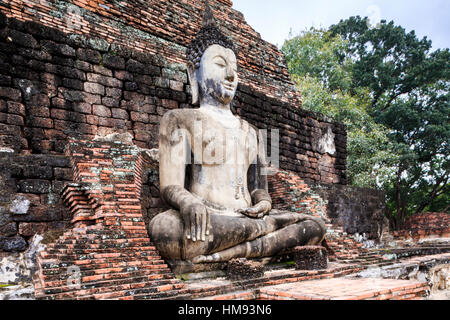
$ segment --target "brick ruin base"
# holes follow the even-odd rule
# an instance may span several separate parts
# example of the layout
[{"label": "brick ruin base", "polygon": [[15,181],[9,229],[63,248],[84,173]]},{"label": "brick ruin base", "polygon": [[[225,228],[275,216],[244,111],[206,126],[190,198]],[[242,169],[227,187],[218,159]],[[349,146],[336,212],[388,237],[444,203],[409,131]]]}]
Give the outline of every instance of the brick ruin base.
[{"label": "brick ruin base", "polygon": [[320,246],[301,246],[294,248],[294,258],[296,269],[303,270],[318,270],[327,268],[327,252],[325,248]]},{"label": "brick ruin base", "polygon": [[228,262],[227,269],[227,275],[229,279],[234,280],[245,279],[258,278],[264,276],[264,266],[262,263],[245,259],[246,258],[240,259],[233,259]]},{"label": "brick ruin base", "polygon": [[119,142],[70,141],[67,149],[74,171],[74,183],[68,184],[63,190],[62,195],[73,216],[72,222],[73,228],[65,233],[40,253],[37,259],[38,270],[34,278],[36,299],[141,299],[174,298],[179,297],[183,294],[184,284],[175,278],[150,241],[144,221],[140,202],[141,186],[141,176],[144,164],[144,156],[141,150],[135,146],[125,145]]}]

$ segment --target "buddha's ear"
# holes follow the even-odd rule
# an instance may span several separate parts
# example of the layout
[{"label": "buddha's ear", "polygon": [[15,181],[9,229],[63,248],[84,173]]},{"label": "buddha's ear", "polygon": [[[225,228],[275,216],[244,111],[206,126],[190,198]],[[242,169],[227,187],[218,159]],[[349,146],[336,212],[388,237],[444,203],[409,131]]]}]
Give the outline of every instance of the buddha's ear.
[{"label": "buddha's ear", "polygon": [[192,62],[188,62],[187,67],[188,75],[190,83],[192,96],[192,104],[197,104],[199,99],[199,86],[197,76],[197,70]]}]

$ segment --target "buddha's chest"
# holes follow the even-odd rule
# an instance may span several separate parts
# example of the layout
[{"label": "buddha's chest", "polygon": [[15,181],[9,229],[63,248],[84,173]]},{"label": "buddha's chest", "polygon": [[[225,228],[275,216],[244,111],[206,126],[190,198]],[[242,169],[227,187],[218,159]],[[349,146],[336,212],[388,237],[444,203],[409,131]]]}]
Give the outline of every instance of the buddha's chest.
[{"label": "buddha's chest", "polygon": [[255,130],[250,130],[241,127],[237,128],[226,128],[218,126],[212,127],[202,130],[194,135],[193,148],[193,152],[196,164],[209,165],[248,165],[252,163],[256,157],[258,148],[258,142]]}]

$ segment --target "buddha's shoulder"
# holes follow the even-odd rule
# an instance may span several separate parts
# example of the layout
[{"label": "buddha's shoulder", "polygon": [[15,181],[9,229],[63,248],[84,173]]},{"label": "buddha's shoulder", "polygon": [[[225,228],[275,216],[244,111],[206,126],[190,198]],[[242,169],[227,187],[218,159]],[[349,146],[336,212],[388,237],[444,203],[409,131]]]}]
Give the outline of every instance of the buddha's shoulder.
[{"label": "buddha's shoulder", "polygon": [[190,109],[184,108],[186,109],[174,109],[170,110],[163,114],[162,121],[172,121],[174,120],[184,122],[189,122],[199,118],[200,117],[204,117],[204,114],[199,111],[199,109]]}]

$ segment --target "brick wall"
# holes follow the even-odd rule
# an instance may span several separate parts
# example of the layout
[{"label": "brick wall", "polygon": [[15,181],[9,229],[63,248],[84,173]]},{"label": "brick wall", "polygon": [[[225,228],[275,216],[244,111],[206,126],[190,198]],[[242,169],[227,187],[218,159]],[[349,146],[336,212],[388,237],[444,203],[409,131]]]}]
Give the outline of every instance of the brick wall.
[{"label": "brick wall", "polygon": [[446,238],[450,237],[450,214],[445,212],[428,212],[426,213],[416,214],[410,217],[405,223],[402,229],[394,232],[394,237],[401,239],[411,239],[417,240],[429,237],[437,237]]},{"label": "brick wall", "polygon": [[[47,228],[63,228],[68,219],[67,210],[60,202],[59,193],[64,183],[72,180],[67,159],[63,155],[68,140],[73,137],[88,139],[114,132],[129,132],[137,146],[150,149],[157,148],[159,122],[163,114],[171,109],[192,107],[184,59],[185,46],[197,31],[203,10],[201,1],[152,1],[150,6],[136,0],[122,3],[88,1],[54,2],[29,0],[25,1],[0,1],[0,152],[0,161],[3,167],[1,188],[6,188],[0,201],[0,225],[1,251],[23,250],[30,236]],[[278,129],[280,134],[280,167],[298,174],[302,178],[321,183],[346,184],[346,131],[343,125],[301,109],[300,96],[290,81],[283,55],[273,46],[263,41],[257,33],[246,24],[242,14],[232,9],[230,1],[213,1],[212,6],[224,29],[238,44],[241,83],[234,104],[235,111],[245,119],[262,129]],[[143,196],[144,217],[147,221],[165,208],[159,197],[157,167],[144,175]],[[16,199],[30,201],[29,211],[21,216],[10,211],[11,205]],[[322,142],[325,138],[332,141],[333,150],[327,150]],[[67,16],[74,18],[74,22],[67,21]]]},{"label": "brick wall", "polygon": [[327,215],[335,226],[341,226],[345,232],[352,234],[366,234],[367,238],[374,239],[379,239],[383,230],[383,226],[385,213],[385,192],[381,190],[362,188],[358,188],[349,186],[332,184],[324,184],[310,183],[309,185],[312,191],[320,196],[326,203],[327,211]]},{"label": "brick wall", "polygon": [[[66,185],[74,181],[70,157],[63,155],[51,155],[47,154],[39,155],[22,155],[9,152],[0,152],[0,257],[7,254],[26,250],[30,239],[36,234],[43,234],[49,231],[61,232],[70,227],[73,215],[63,201],[61,193]],[[144,163],[142,171],[141,203],[143,218],[146,224],[157,214],[167,209],[167,205],[162,202],[159,191],[159,183],[158,162],[150,159]]]},{"label": "brick wall", "polygon": [[[204,9],[204,0],[156,0],[142,1],[134,0],[120,2],[116,1],[94,0],[50,1],[44,0],[1,0],[0,9],[10,17],[15,17],[22,21],[35,21],[71,34],[74,39],[79,35],[102,39],[95,43],[105,48],[113,43],[131,47],[139,51],[162,55],[172,63],[184,63],[184,54],[186,46],[200,28]],[[275,46],[262,40],[259,34],[247,24],[242,14],[232,8],[232,2],[227,0],[209,1],[223,32],[232,38],[239,50],[238,60],[242,81],[256,90],[300,106],[300,94],[294,89],[288,73],[284,56]]]},{"label": "brick wall", "polygon": [[[9,18],[7,27],[0,31],[1,58],[0,69],[0,137],[1,145],[23,153],[51,153],[62,154],[68,137],[79,136],[86,138],[118,131],[127,131],[132,134],[137,145],[149,148],[157,147],[157,138],[160,117],[169,109],[190,107],[190,92],[184,63],[173,63],[163,54],[144,53],[127,47],[104,43],[99,39],[69,35],[33,22],[24,22]],[[295,104],[289,104],[255,89],[245,81],[239,87],[234,107],[239,115],[262,129],[278,129],[280,133],[280,167],[296,172],[304,178],[325,183],[346,184],[346,134],[344,126],[312,113],[296,108]],[[330,152],[323,148],[323,137],[330,139],[335,148]]]},{"label": "brick wall", "polygon": [[67,226],[71,218],[69,210],[61,205],[59,193],[62,189],[64,184],[72,180],[72,171],[68,160],[65,156],[33,155],[17,155],[13,153],[0,152],[0,255],[4,252],[24,251],[27,247],[29,239],[35,234],[42,234],[49,230],[62,230]]}]

